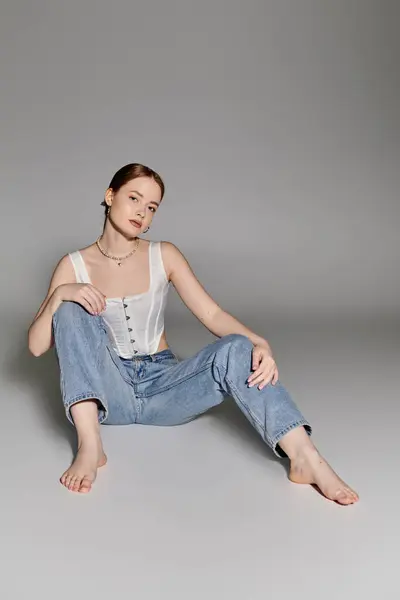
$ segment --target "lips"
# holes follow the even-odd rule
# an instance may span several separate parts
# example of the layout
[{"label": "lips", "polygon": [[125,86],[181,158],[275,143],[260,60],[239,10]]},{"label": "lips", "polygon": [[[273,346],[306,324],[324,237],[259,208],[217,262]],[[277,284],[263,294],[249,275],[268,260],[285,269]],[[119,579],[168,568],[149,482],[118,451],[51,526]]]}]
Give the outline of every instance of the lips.
[{"label": "lips", "polygon": [[130,220],[131,223],[135,226],[139,228],[143,225],[142,224],[140,221],[133,220]]}]

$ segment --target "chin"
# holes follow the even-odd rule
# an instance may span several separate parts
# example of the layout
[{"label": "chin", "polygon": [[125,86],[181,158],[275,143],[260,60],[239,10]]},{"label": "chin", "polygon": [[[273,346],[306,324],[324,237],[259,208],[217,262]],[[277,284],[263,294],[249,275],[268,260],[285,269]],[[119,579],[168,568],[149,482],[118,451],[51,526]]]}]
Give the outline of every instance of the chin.
[{"label": "chin", "polygon": [[123,227],[117,223],[114,223],[114,227],[123,237],[129,241],[133,240],[137,237],[138,237],[141,232],[141,229],[137,229],[133,226],[129,224],[128,223],[128,228],[125,223],[124,223]]}]

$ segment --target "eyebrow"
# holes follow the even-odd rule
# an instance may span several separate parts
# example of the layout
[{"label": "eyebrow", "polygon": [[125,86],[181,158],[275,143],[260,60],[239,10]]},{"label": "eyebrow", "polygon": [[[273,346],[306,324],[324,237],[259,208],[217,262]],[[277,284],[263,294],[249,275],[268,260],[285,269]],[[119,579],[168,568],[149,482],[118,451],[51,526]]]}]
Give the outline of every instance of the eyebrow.
[{"label": "eyebrow", "polygon": [[[142,195],[139,191],[135,190],[131,190],[131,191],[127,193],[135,193],[141,197],[142,199],[143,197],[143,193]],[[148,204],[153,204],[151,203],[158,205],[156,206],[160,206],[160,203],[159,203],[155,201],[152,201]]]}]

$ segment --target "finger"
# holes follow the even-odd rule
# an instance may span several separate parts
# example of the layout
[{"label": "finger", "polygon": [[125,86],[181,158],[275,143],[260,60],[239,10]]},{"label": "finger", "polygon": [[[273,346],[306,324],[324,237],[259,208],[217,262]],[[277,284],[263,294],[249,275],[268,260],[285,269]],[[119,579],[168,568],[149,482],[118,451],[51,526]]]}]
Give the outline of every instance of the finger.
[{"label": "finger", "polygon": [[97,313],[97,307],[92,295],[91,295],[89,290],[86,288],[81,291],[81,301],[80,299],[81,304],[85,307],[88,312],[94,315]]},{"label": "finger", "polygon": [[249,383],[249,387],[251,387],[263,381],[266,375],[264,371],[261,372],[261,373],[254,377],[253,377]]},{"label": "finger", "polygon": [[102,310],[102,306],[101,302],[99,298],[92,289],[88,288],[85,292],[85,296],[86,298],[93,307],[94,311],[95,314],[99,314]]},{"label": "finger", "polygon": [[258,386],[260,390],[262,389],[271,382],[273,376],[272,371],[270,374],[265,377],[263,382]]},{"label": "finger", "polygon": [[275,367],[271,367],[273,368],[267,369],[265,370],[264,375],[264,386],[271,382],[271,384],[274,377],[275,371]]},{"label": "finger", "polygon": [[260,366],[257,370],[248,377],[247,382],[255,381],[253,380],[258,376],[263,373],[263,370]]},{"label": "finger", "polygon": [[92,286],[92,291],[96,294],[99,299],[100,303],[104,310],[106,307],[106,297],[99,289]]},{"label": "finger", "polygon": [[92,303],[95,307],[96,308],[96,312],[98,313],[102,312],[103,302],[99,293],[96,289],[97,288],[90,287],[87,291]]},{"label": "finger", "polygon": [[104,298],[105,298],[99,290],[90,284],[85,284],[81,290],[81,297],[85,299],[90,304],[92,308],[91,312],[98,313],[105,309],[105,302]]},{"label": "finger", "polygon": [[262,359],[262,358],[263,357],[256,353],[253,353],[252,360],[252,370],[257,368],[259,366]]},{"label": "finger", "polygon": [[273,369],[270,374],[267,378],[266,382],[264,383],[262,387],[264,387],[269,383],[271,383],[273,385],[275,385],[278,380],[278,373],[277,369]]},{"label": "finger", "polygon": [[99,308],[99,312],[101,312],[106,309],[106,304],[104,299],[100,294],[96,294],[94,291],[94,296],[96,299],[96,304]]},{"label": "finger", "polygon": [[89,313],[94,315],[95,314],[95,310],[91,303],[86,298],[82,297],[79,301],[80,303]]},{"label": "finger", "polygon": [[264,357],[262,357],[259,365],[257,365],[257,370],[249,376],[248,381],[250,381],[252,380],[260,374],[264,373],[266,368],[267,368],[268,363],[266,358]]}]

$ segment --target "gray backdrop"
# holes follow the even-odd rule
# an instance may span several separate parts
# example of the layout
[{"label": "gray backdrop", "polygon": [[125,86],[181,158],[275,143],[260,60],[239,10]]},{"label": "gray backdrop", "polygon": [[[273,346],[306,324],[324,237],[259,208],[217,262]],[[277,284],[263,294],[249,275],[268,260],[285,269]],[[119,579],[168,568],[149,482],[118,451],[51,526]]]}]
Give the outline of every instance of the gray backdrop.
[{"label": "gray backdrop", "polygon": [[248,1],[165,2],[151,0],[137,3],[67,2],[7,3],[2,15],[0,30],[2,49],[2,145],[1,168],[3,204],[2,235],[6,302],[30,311],[35,309],[45,290],[50,272],[61,255],[96,239],[104,216],[99,203],[114,171],[130,161],[147,163],[164,175],[167,190],[164,204],[146,237],[173,241],[185,254],[203,282],[223,306],[234,311],[262,310],[272,319],[275,315],[398,316],[400,285],[395,269],[399,259],[399,124],[398,13],[395,2],[364,0]]},{"label": "gray backdrop", "polygon": [[[320,429],[320,438],[357,490],[366,495],[364,518],[352,534],[331,523],[330,540],[318,540],[346,557],[341,587],[354,572],[364,574],[365,594],[372,589],[372,574],[364,570],[369,555],[349,571],[353,553],[346,554],[341,540],[350,535],[350,547],[360,549],[360,537],[373,522],[371,505],[380,506],[379,492],[392,485],[389,481],[370,482],[370,464],[376,464],[376,440],[385,432],[385,447],[381,459],[395,461],[388,471],[399,469],[396,439],[399,295],[399,96],[399,2],[385,0],[205,0],[194,2],[185,0],[29,2],[10,1],[2,3],[0,23],[1,69],[1,306],[4,408],[15,398],[2,439],[12,445],[17,421],[36,444],[37,398],[46,396],[37,377],[51,381],[46,390],[48,402],[37,421],[47,423],[41,438],[46,441],[55,424],[45,417],[59,401],[53,360],[45,356],[36,361],[26,352],[26,330],[44,295],[53,269],[61,256],[96,240],[103,222],[102,196],[114,172],[127,162],[143,162],[161,173],[166,182],[166,197],[146,238],[170,240],[182,250],[202,283],[219,304],[272,342],[287,382]],[[166,316],[167,337],[177,354],[189,354],[212,338],[186,309],[172,288]],[[3,456],[5,470],[18,480],[22,496],[27,476],[31,492],[38,485],[54,485],[70,457],[70,448],[50,470],[31,462],[22,475],[25,451],[14,466]],[[282,482],[272,520],[278,519],[274,539],[297,532],[300,537],[298,557],[307,533],[286,522],[299,499],[293,497],[279,518],[276,511],[290,492]],[[182,572],[194,574],[182,553],[169,571],[172,597],[187,597]],[[246,598],[264,598],[265,589],[255,556],[241,582],[254,585]],[[12,540],[27,508],[22,503],[16,515],[13,488],[8,493]],[[37,457],[52,455],[67,428],[61,418],[55,434]],[[214,599],[225,589],[210,564],[199,561],[205,576],[214,577]],[[123,509],[111,504],[95,513],[102,524]],[[58,523],[68,526],[71,496],[65,495]],[[311,526],[323,500],[307,496],[314,504],[305,522]],[[43,493],[55,511],[60,490]],[[281,581],[275,570],[268,589],[281,592]],[[147,593],[140,587],[141,598],[166,597],[166,591]],[[238,581],[229,588],[232,597],[244,597]],[[74,523],[87,524],[88,513],[75,512]],[[271,513],[254,525],[271,528]],[[204,598],[207,593],[200,585],[188,595]],[[240,573],[237,554],[226,568]],[[293,559],[293,564],[312,577],[312,569]],[[328,576],[329,570],[322,557],[318,569]],[[238,442],[238,448],[253,447],[247,438]],[[127,591],[122,577],[114,590]],[[144,544],[149,527],[137,534]],[[345,448],[338,448],[338,425]],[[158,539],[155,547],[172,551]],[[14,558],[24,541],[22,533]],[[332,386],[339,373],[340,386]],[[77,554],[73,544],[69,558]]]}]

